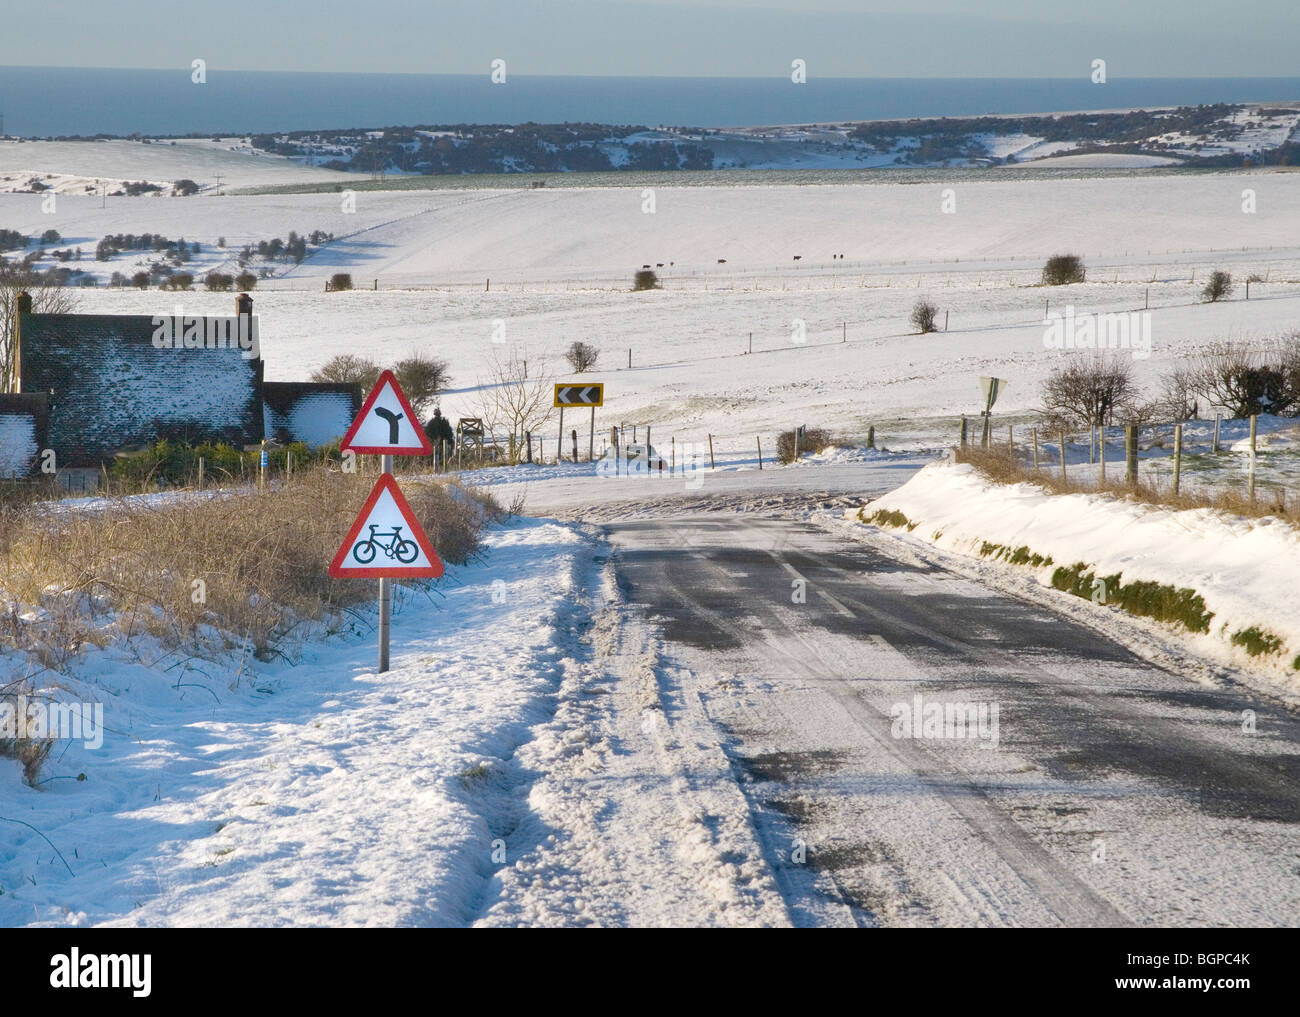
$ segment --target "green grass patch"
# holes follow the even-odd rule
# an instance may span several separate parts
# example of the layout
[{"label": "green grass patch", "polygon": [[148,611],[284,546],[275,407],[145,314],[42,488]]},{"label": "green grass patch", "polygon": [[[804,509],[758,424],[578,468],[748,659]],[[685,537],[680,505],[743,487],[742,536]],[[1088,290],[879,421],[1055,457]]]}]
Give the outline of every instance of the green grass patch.
[{"label": "green grass patch", "polygon": [[485,779],[491,771],[490,766],[485,762],[481,762],[472,767],[467,767],[458,774],[462,781],[468,784]]},{"label": "green grass patch", "polygon": [[1266,630],[1262,630],[1255,625],[1245,629],[1240,630],[1232,635],[1231,642],[1246,649],[1247,653],[1254,657],[1276,653],[1282,647],[1282,640]]},{"label": "green grass patch", "polygon": [[1207,611],[1203,598],[1192,589],[1145,581],[1124,584],[1120,573],[1097,578],[1094,570],[1083,562],[1070,566],[1057,568],[1052,577],[1052,587],[1091,601],[1097,592],[1100,602],[1116,605],[1132,614],[1180,624],[1192,632],[1208,632],[1213,613]]},{"label": "green grass patch", "polygon": [[910,531],[915,529],[918,523],[912,522],[902,513],[896,510],[889,510],[881,509],[867,517],[860,509],[859,518],[865,523],[880,526],[888,526],[898,528],[905,528]]},{"label": "green grass patch", "polygon": [[979,553],[983,557],[992,557],[997,560],[1001,560],[1014,565],[1029,565],[1036,568],[1053,565],[1053,559],[1049,556],[1045,556],[1032,552],[1026,544],[1015,548],[1005,545],[985,541],[981,545]]}]

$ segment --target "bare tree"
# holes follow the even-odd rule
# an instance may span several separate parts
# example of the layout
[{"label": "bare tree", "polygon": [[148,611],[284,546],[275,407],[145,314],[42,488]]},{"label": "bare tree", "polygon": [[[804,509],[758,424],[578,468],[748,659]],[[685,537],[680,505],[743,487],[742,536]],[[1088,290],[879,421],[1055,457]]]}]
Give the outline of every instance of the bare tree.
[{"label": "bare tree", "polygon": [[1166,420],[1181,421],[1194,418],[1197,414],[1197,379],[1195,370],[1190,364],[1182,363],[1161,379],[1161,393],[1157,405],[1159,415]]},{"label": "bare tree", "polygon": [[583,373],[595,367],[600,353],[597,348],[585,342],[575,340],[565,353],[565,358],[576,373]]},{"label": "bare tree", "polygon": [[18,365],[15,361],[15,316],[19,294],[25,291],[32,297],[32,313],[71,313],[76,307],[75,291],[58,284],[46,275],[26,265],[5,263],[0,258],[0,390],[11,391],[16,390]]},{"label": "bare tree", "polygon": [[340,354],[332,358],[310,375],[313,382],[348,383],[357,385],[367,392],[374,386],[381,372],[379,365],[369,359],[351,354]]},{"label": "bare tree", "polygon": [[1261,413],[1285,415],[1300,405],[1300,340],[1293,336],[1280,341],[1274,350],[1254,351],[1228,343],[1214,344],[1193,366],[1195,389],[1216,405],[1224,407],[1234,417],[1242,418]]},{"label": "bare tree", "polygon": [[399,385],[417,413],[422,415],[450,383],[450,377],[447,361],[421,353],[415,353],[398,362],[393,369]]},{"label": "bare tree", "polygon": [[543,368],[529,374],[526,364],[518,352],[512,351],[507,355],[493,354],[489,364],[488,380],[480,385],[480,415],[492,435],[504,434],[508,437],[510,462],[518,462],[525,436],[542,428],[551,417],[553,409],[553,377]]},{"label": "bare tree", "polygon": [[1052,420],[1073,427],[1113,424],[1116,414],[1126,419],[1143,414],[1138,407],[1130,362],[1117,357],[1096,356],[1090,359],[1063,367],[1053,372],[1043,384],[1044,409]]}]

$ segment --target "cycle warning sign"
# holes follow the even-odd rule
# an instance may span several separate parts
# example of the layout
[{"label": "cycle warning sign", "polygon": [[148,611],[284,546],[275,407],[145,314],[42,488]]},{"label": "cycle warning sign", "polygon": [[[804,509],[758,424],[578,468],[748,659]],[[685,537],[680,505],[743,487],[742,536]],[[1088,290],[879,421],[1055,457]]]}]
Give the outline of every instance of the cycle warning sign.
[{"label": "cycle warning sign", "polygon": [[436,578],[443,574],[444,566],[392,476],[382,474],[329,567],[329,576],[340,577]]},{"label": "cycle warning sign", "polygon": [[433,450],[429,439],[391,370],[384,370],[364,402],[356,418],[340,443],[341,448],[364,454],[417,455],[431,455]]}]

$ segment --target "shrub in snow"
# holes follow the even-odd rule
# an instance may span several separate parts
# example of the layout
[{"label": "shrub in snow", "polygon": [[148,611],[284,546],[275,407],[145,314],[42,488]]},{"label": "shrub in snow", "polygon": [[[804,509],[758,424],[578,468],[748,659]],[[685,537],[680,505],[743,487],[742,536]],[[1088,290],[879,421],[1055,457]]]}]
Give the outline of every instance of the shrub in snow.
[{"label": "shrub in snow", "polygon": [[936,323],[938,308],[933,304],[925,300],[920,300],[915,305],[910,316],[911,323],[920,333],[924,334],[936,331]]},{"label": "shrub in snow", "polygon": [[1202,292],[1204,299],[1208,302],[1216,302],[1230,296],[1234,288],[1231,274],[1225,271],[1217,270],[1211,274],[1210,278]]},{"label": "shrub in snow", "polygon": [[570,346],[565,355],[567,361],[575,373],[582,373],[595,367],[598,359],[598,350],[593,346],[585,342],[575,341]]},{"label": "shrub in snow", "polygon": [[193,286],[194,278],[191,273],[183,272],[178,272],[170,275],[162,284],[160,288],[167,290],[190,290]]},{"label": "shrub in snow", "polygon": [[1061,285],[1084,282],[1086,277],[1086,268],[1081,258],[1075,255],[1059,254],[1051,257],[1046,262],[1042,271],[1042,284],[1047,285]]},{"label": "shrub in snow", "polygon": [[798,456],[808,452],[818,452],[832,444],[833,440],[831,433],[825,429],[804,427],[801,435],[792,430],[777,435],[777,456],[782,463],[792,463]]},{"label": "shrub in snow", "polygon": [[353,286],[352,276],[348,273],[337,273],[331,276],[329,287],[330,291],[351,290]]},{"label": "shrub in snow", "polygon": [[661,288],[657,275],[653,270],[644,269],[635,272],[633,290],[638,291],[650,290],[654,289]]}]

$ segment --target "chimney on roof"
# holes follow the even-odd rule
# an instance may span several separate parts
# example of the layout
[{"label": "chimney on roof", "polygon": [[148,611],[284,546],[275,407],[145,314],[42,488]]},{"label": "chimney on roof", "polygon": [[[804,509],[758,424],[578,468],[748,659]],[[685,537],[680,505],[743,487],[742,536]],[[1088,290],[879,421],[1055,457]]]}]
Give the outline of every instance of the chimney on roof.
[{"label": "chimney on roof", "polygon": [[237,315],[252,315],[253,302],[252,298],[246,293],[240,293],[236,299],[236,311]]},{"label": "chimney on roof", "polygon": [[18,293],[14,307],[14,317],[12,323],[12,355],[10,364],[5,368],[4,376],[0,376],[0,392],[21,393],[22,327],[22,315],[31,313],[33,305],[31,294],[24,290]]}]

